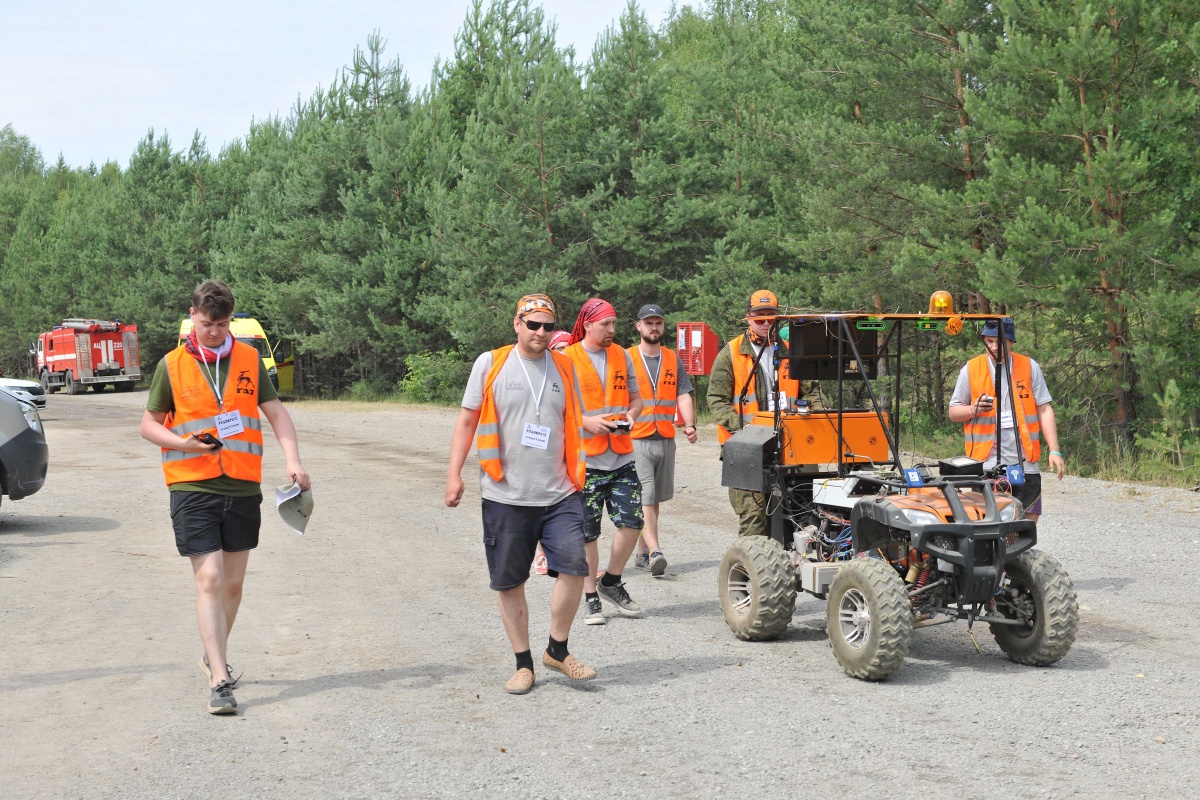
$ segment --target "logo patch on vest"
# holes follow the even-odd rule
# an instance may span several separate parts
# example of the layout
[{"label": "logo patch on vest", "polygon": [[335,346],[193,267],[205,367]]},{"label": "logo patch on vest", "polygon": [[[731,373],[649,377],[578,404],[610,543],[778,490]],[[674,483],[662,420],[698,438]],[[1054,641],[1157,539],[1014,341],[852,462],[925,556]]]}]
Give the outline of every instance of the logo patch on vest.
[{"label": "logo patch on vest", "polygon": [[665,370],[662,381],[664,385],[673,386],[677,385],[674,370],[669,368]]},{"label": "logo patch on vest", "polygon": [[616,371],[614,374],[614,389],[618,391],[626,390],[626,379],[625,374],[621,371]]},{"label": "logo patch on vest", "polygon": [[236,394],[244,394],[253,396],[257,393],[253,379],[248,376],[249,370],[240,370],[236,384]]}]

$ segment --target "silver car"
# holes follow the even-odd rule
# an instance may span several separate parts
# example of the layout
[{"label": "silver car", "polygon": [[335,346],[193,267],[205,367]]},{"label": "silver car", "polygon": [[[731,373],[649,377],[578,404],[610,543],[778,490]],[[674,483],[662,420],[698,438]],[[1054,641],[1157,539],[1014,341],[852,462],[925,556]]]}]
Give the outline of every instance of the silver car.
[{"label": "silver car", "polygon": [[46,395],[44,387],[39,382],[19,379],[0,377],[0,387],[4,387],[19,398],[33,403],[38,408],[43,410],[46,406]]},{"label": "silver car", "polygon": [[0,496],[6,495],[14,501],[36,493],[44,485],[48,464],[48,449],[41,420],[36,407],[31,402],[19,398],[8,388],[0,386]]}]

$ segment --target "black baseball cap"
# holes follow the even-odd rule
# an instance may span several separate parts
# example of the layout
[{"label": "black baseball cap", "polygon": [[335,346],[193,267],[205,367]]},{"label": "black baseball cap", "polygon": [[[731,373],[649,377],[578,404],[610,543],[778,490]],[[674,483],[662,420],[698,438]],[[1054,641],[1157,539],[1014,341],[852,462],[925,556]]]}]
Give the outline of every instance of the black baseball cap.
[{"label": "black baseball cap", "polygon": [[665,314],[662,308],[656,304],[645,304],[639,310],[637,318],[638,321],[650,317],[657,317],[665,319]]}]

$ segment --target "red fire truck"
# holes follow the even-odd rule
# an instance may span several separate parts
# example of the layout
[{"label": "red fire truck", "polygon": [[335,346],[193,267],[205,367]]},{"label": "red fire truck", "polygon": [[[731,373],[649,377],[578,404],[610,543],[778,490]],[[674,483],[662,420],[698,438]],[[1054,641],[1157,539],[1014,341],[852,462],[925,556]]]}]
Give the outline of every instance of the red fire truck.
[{"label": "red fire truck", "polygon": [[36,371],[44,388],[51,394],[64,387],[69,395],[80,394],[90,385],[96,393],[111,385],[118,391],[130,391],[141,378],[136,324],[90,319],[67,319],[51,331],[40,334],[35,346]]}]

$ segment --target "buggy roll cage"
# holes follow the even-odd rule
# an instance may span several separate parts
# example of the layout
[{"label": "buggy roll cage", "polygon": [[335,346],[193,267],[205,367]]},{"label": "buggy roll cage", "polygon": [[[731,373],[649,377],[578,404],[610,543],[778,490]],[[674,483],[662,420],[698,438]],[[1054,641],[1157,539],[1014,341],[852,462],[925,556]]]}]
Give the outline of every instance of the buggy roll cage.
[{"label": "buggy roll cage", "polygon": [[[993,392],[996,421],[994,434],[997,465],[1004,464],[1001,448],[1000,399],[1006,393],[1015,425],[1017,418],[1016,398],[1008,373],[1009,390],[1003,394],[997,389],[1004,384],[1011,354],[1001,320],[1008,318],[1008,314],[956,314],[952,313],[900,314],[853,312],[836,312],[817,314],[779,314],[772,317],[768,340],[772,354],[771,391],[778,398],[779,372],[783,356],[780,352],[780,329],[782,324],[824,322],[827,331],[833,326],[837,332],[837,353],[835,362],[837,377],[837,407],[838,475],[845,477],[849,472],[849,463],[845,459],[856,455],[848,451],[844,436],[845,386],[845,368],[848,355],[861,365],[865,364],[849,325],[867,322],[871,327],[865,330],[882,330],[891,323],[871,359],[885,364],[894,359],[894,369],[887,374],[893,379],[893,397],[890,429],[884,421],[884,411],[868,376],[870,369],[859,369],[860,379],[871,401],[871,406],[887,439],[890,464],[899,472],[903,471],[899,450],[902,346],[901,326],[907,321],[926,324],[929,330],[945,330],[947,321],[961,330],[964,321],[997,321],[999,358],[994,366]],[[758,352],[746,383],[734,399],[741,419],[751,379],[760,374],[759,366],[769,347],[764,346]],[[777,453],[782,445],[781,403],[773,402]],[[1017,465],[1025,461],[1020,433],[1016,434]],[[896,346],[894,354],[887,352],[894,336]]]}]

